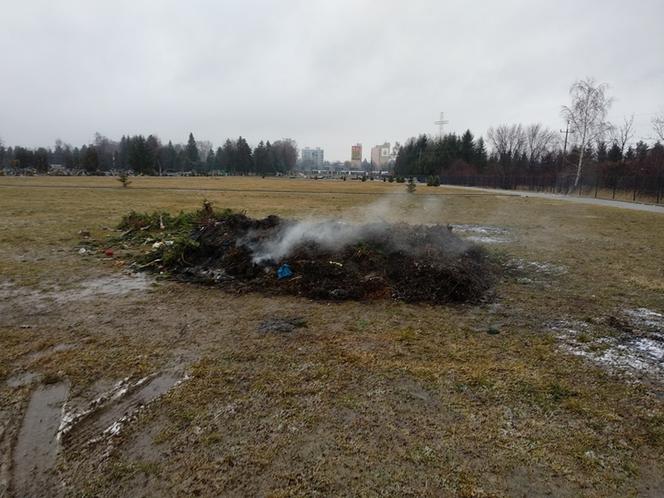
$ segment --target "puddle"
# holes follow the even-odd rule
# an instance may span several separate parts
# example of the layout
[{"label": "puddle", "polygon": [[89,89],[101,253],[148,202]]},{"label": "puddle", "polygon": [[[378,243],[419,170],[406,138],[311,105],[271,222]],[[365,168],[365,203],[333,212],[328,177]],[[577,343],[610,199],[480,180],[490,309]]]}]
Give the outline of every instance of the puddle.
[{"label": "puddle", "polygon": [[121,381],[110,391],[92,401],[88,409],[82,412],[65,413],[58,433],[66,448],[80,448],[107,438],[119,435],[125,426],[136,418],[139,412],[145,407],[187,379],[187,377],[173,372],[167,372],[151,378],[144,378],[132,383]]},{"label": "puddle", "polygon": [[47,311],[50,303],[64,304],[72,302],[90,300],[101,297],[119,297],[135,293],[147,292],[155,280],[146,274],[133,274],[122,273],[92,278],[73,283],[71,287],[65,288],[55,285],[39,289],[17,286],[10,282],[4,282],[0,284],[0,312],[4,305],[9,309],[17,305],[25,305],[30,307],[33,312]]},{"label": "puddle", "polygon": [[58,383],[39,387],[33,392],[23,419],[13,457],[13,470],[12,483],[15,496],[27,497],[48,495],[48,490],[53,488],[55,484],[51,471],[55,462],[59,448],[56,436],[60,423],[62,409],[68,394],[69,389],[67,383]]},{"label": "puddle", "polygon": [[473,242],[491,244],[502,243],[506,243],[511,241],[508,230],[502,227],[467,224],[451,224],[453,232],[459,235],[466,240]]},{"label": "puddle", "polygon": [[79,282],[76,287],[52,292],[48,293],[55,301],[60,303],[91,299],[97,297],[115,297],[148,290],[151,285],[153,280],[144,274],[121,274],[116,275],[100,277]]},{"label": "puddle", "polygon": [[17,374],[13,375],[6,380],[6,384],[11,388],[17,388],[25,386],[30,384],[40,378],[39,374],[32,372],[22,372]]}]

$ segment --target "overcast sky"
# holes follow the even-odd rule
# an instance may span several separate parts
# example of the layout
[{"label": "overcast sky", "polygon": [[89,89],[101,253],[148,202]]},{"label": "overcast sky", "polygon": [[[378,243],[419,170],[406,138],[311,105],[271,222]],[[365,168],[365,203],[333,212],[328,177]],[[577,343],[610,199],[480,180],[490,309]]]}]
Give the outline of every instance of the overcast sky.
[{"label": "overcast sky", "polygon": [[610,85],[610,94],[615,97],[611,119],[634,113],[639,138],[652,137],[649,125],[652,113],[664,109],[664,0],[583,0],[385,1],[338,0],[222,1],[68,1],[0,0],[0,136],[6,145],[52,145],[57,137],[76,146],[91,141],[95,131],[117,140],[123,134],[156,134],[164,141],[185,142],[189,132],[218,146],[228,137],[245,136],[252,145],[261,139],[295,138],[299,146],[323,146],[327,160],[349,160],[351,143],[362,142],[366,158],[372,145],[437,131],[434,122],[444,110],[451,131],[485,134],[488,126],[516,122],[541,122],[555,129],[561,128],[560,105],[567,103],[569,86],[575,79],[591,76]]}]

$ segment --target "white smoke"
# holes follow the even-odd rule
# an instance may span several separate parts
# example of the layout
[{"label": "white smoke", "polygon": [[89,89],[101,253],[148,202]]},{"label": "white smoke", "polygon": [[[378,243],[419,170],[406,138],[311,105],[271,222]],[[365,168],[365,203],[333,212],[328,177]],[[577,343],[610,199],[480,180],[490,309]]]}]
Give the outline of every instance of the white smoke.
[{"label": "white smoke", "polygon": [[[315,243],[323,249],[333,251],[358,242],[372,236],[389,235],[394,223],[425,224],[442,224],[443,205],[440,196],[415,196],[408,194],[386,196],[370,204],[356,208],[336,218],[310,218],[290,223],[276,231],[271,237],[264,239],[256,237],[256,233],[251,233],[240,243],[251,248],[254,254],[253,261],[259,263],[270,260],[278,261],[289,256],[295,247],[308,243]],[[394,241],[400,250],[411,251],[416,248],[409,247],[410,242]],[[463,248],[459,246],[455,250]]]}]

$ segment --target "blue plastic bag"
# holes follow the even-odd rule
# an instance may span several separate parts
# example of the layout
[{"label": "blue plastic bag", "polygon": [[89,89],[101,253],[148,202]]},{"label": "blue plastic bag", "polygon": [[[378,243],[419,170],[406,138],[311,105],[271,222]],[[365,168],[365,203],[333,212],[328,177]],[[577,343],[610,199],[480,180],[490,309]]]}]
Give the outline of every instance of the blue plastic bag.
[{"label": "blue plastic bag", "polygon": [[280,280],[292,277],[293,276],[293,272],[289,265],[287,263],[280,266],[277,270],[277,278]]}]

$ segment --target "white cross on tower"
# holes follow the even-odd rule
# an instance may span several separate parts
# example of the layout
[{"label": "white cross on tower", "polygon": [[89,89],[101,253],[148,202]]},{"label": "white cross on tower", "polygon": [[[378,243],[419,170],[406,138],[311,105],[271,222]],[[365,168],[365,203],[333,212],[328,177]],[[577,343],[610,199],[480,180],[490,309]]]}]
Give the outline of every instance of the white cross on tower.
[{"label": "white cross on tower", "polygon": [[433,123],[439,126],[439,134],[441,138],[443,135],[444,129],[444,125],[445,125],[449,123],[449,121],[444,119],[444,112],[440,112],[440,119],[438,120]]}]

